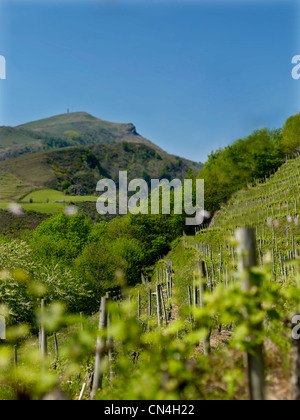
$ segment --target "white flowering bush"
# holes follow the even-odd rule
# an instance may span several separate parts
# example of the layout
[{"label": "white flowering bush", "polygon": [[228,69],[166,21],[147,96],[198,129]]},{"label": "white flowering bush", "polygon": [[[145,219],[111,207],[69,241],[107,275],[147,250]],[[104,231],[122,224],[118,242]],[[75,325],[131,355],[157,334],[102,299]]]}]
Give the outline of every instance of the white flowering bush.
[{"label": "white flowering bush", "polygon": [[12,270],[21,269],[29,274],[33,273],[33,271],[37,268],[32,259],[32,252],[30,248],[25,241],[20,241],[14,240],[7,242],[0,242],[0,270]]},{"label": "white flowering bush", "polygon": [[40,276],[39,276],[41,283],[47,288],[46,298],[50,301],[63,301],[70,311],[76,311],[83,307],[87,307],[89,301],[93,294],[93,293],[88,284],[78,277],[69,269],[56,264],[56,265],[48,267],[44,267],[40,269]]},{"label": "white flowering bush", "polygon": [[13,241],[0,243],[0,305],[5,308],[9,323],[32,322],[34,315],[34,310],[39,303],[40,298],[46,298],[48,302],[57,301],[62,301],[69,311],[79,311],[87,307],[92,295],[92,291],[87,283],[75,275],[70,269],[57,265],[45,267],[35,263],[32,256],[32,252],[30,248],[25,242],[14,240]]}]

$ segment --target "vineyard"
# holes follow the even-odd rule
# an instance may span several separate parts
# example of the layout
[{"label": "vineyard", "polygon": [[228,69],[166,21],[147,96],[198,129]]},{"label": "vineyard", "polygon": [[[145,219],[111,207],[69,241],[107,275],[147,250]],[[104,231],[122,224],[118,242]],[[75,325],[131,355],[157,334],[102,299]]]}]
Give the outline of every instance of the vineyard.
[{"label": "vineyard", "polygon": [[[120,286],[102,297],[100,312],[90,316],[82,312],[78,314],[68,312],[63,303],[44,301],[45,286],[38,282],[30,283],[30,293],[34,298],[36,313],[32,327],[25,323],[9,325],[0,346],[0,399],[159,400],[222,400],[300,399],[300,342],[292,337],[292,317],[299,312],[300,293],[299,282],[300,255],[299,210],[300,206],[299,193],[300,158],[289,160],[268,179],[256,182],[234,195],[207,227],[195,232],[194,236],[184,236],[173,242],[172,251],[158,261],[152,269],[143,273],[141,285],[125,289],[122,269],[116,271]],[[24,271],[2,266],[1,281],[14,281],[22,287]],[[9,307],[2,306],[1,314],[9,316]]]}]

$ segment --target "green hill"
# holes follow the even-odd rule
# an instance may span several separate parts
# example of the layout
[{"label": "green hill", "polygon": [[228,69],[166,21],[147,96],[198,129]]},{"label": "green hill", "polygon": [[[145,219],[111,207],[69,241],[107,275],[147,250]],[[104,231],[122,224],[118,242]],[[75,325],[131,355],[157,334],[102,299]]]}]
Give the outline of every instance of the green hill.
[{"label": "green hill", "polygon": [[89,114],[82,112],[74,113],[63,114],[16,127],[16,129],[27,130],[37,133],[47,133],[57,137],[72,137],[73,133],[73,141],[80,137],[87,144],[105,144],[123,141],[127,141],[146,144],[151,146],[156,149],[160,149],[158,147],[138,134],[134,125],[108,122],[97,118]]},{"label": "green hill", "polygon": [[266,264],[271,267],[273,280],[284,285],[289,277],[294,278],[295,270],[292,266],[292,260],[299,258],[300,238],[299,224],[300,194],[299,176],[300,170],[300,157],[289,161],[280,168],[270,179],[253,184],[233,195],[230,201],[215,216],[207,229],[200,230],[196,235],[184,238],[184,251],[181,243],[168,257],[174,261],[174,267],[178,266],[177,282],[180,286],[181,304],[186,303],[187,285],[190,284],[200,258],[206,262],[207,278],[214,286],[224,282],[229,283],[234,281],[237,268],[237,255],[235,247],[234,233],[238,228],[247,226],[255,229],[257,240],[257,258],[260,266]]},{"label": "green hill", "polygon": [[108,144],[126,142],[143,144],[148,146],[159,152],[163,152],[158,146],[138,134],[134,125],[130,124],[114,123],[105,121],[83,112],[76,113],[68,113],[25,124],[15,127],[0,127],[0,160],[4,160],[26,154],[72,146],[84,146],[102,144]]}]

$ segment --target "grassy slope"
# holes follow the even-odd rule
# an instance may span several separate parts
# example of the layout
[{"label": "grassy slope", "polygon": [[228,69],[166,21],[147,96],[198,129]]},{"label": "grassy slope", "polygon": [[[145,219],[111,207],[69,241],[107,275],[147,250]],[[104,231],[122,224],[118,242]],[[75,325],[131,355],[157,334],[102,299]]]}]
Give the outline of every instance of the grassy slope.
[{"label": "grassy slope", "polygon": [[[203,239],[218,248],[220,243],[226,251],[224,236],[229,238],[237,227],[249,226],[255,229],[257,234],[258,245],[262,244],[262,253],[265,258],[271,250],[276,249],[276,258],[281,250],[284,256],[288,251],[292,251],[292,238],[294,238],[294,247],[299,249],[300,239],[299,223],[300,195],[299,177],[300,173],[300,158],[290,161],[281,167],[279,171],[274,175],[265,183],[250,186],[246,189],[234,195],[228,205],[224,206],[220,215],[216,220],[213,227],[206,233],[200,233],[196,239],[199,244]],[[229,262],[232,257],[228,255]],[[276,265],[276,271],[278,271],[278,265]],[[277,257],[275,262],[279,263]],[[287,238],[287,228],[288,230],[288,241]]]},{"label": "grassy slope", "polygon": [[[36,133],[48,133],[62,138],[67,131],[74,131],[84,136],[89,133],[88,139],[85,145],[99,145],[124,142],[141,144],[147,146],[152,149],[165,156],[170,156],[159,147],[150,141],[138,134],[134,125],[130,123],[129,124],[108,122],[97,118],[89,114],[82,112],[63,114],[38,121],[26,124],[16,127],[19,130],[32,131]],[[192,166],[196,163],[183,159],[187,163]]]},{"label": "grassy slope", "polygon": [[14,199],[24,195],[32,190],[32,185],[27,183],[21,178],[19,178],[11,172],[1,169],[0,172],[0,196],[2,200],[6,201],[10,201]]},{"label": "grassy slope", "polygon": [[7,173],[13,175],[28,185],[31,185],[33,189],[38,187],[41,188],[55,181],[55,174],[53,170],[47,164],[47,160],[48,156],[46,152],[25,156],[24,156],[6,161],[0,162],[0,170],[3,170]]},{"label": "grassy slope", "polygon": [[[180,290],[180,305],[187,302],[187,286],[193,280],[193,271],[197,272],[197,264],[200,258],[206,262],[208,271],[207,276],[213,279],[216,284],[220,281],[224,282],[232,280],[237,266],[237,258],[234,246],[234,233],[237,228],[248,226],[254,228],[257,234],[258,262],[274,264],[274,278],[281,283],[285,281],[280,261],[280,254],[282,255],[283,265],[288,266],[289,254],[300,247],[299,213],[300,205],[300,186],[299,182],[300,168],[300,159],[298,158],[282,166],[280,170],[265,183],[250,186],[246,189],[235,194],[227,205],[222,210],[209,229],[199,231],[197,235],[185,238],[185,248],[181,241],[168,256],[174,263],[177,284]],[[222,251],[222,268],[220,272],[221,253]],[[211,247],[212,259],[210,254],[209,247]],[[291,275],[291,269],[287,273]],[[186,264],[181,263],[185,260]]]},{"label": "grassy slope", "polygon": [[[10,128],[4,127],[2,133],[1,139],[1,144],[9,146],[12,134],[19,138],[18,144],[21,144],[21,133],[27,134],[26,144],[37,141],[35,137],[44,134],[57,137],[64,138],[67,131],[72,131],[80,134],[84,141],[84,145],[99,144],[109,144],[115,142],[121,142],[123,141],[144,144],[162,153],[162,150],[158,146],[138,134],[133,124],[115,123],[110,122],[99,119],[89,114],[82,112],[63,114],[37,121],[21,125],[14,128]],[[6,131],[10,131],[10,136],[8,139]],[[30,141],[30,132],[34,134]]]},{"label": "grassy slope", "polygon": [[[199,232],[196,236],[185,238],[177,244],[167,257],[172,260],[175,273],[174,282],[176,289],[175,306],[179,308],[179,312],[187,305],[188,299],[187,286],[193,284],[193,273],[197,271],[197,266],[199,259],[203,259],[207,265],[207,276],[214,284],[235,281],[235,273],[237,269],[237,256],[235,252],[233,237],[235,230],[240,227],[251,226],[257,233],[257,244],[258,264],[267,264],[273,269],[273,280],[283,285],[289,278],[294,279],[294,272],[291,266],[290,253],[295,253],[300,246],[299,214],[300,204],[300,186],[299,182],[300,168],[300,159],[295,159],[282,166],[280,170],[265,183],[250,186],[246,189],[237,193],[223,209],[210,228]],[[268,365],[269,399],[289,399],[290,377],[290,370],[291,366],[289,357],[283,364],[275,347],[266,340],[266,360]],[[222,345],[224,338],[224,330],[221,335],[214,333],[213,342]],[[220,271],[221,253],[222,251],[222,267]],[[212,259],[208,247],[211,247]],[[282,256],[282,266],[280,256]]]},{"label": "grassy slope", "polygon": [[11,127],[0,127],[0,150],[5,148],[23,145],[27,145],[34,141],[37,142],[39,141],[37,139],[33,139],[29,132],[28,132],[21,130],[17,130]]},{"label": "grassy slope", "polygon": [[83,112],[63,114],[37,121],[25,124],[17,127],[19,129],[31,130],[38,132],[47,132],[59,137],[63,136],[66,131],[74,131],[81,134],[87,131],[92,131],[101,130],[111,132],[111,136],[118,136],[120,137],[128,132],[128,124],[114,123],[104,121],[93,116]]}]

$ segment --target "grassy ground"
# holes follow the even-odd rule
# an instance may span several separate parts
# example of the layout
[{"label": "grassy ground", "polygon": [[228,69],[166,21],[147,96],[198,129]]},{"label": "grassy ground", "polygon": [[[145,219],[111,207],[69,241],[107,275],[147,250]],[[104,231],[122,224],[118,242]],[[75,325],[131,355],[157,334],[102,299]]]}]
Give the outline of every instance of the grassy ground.
[{"label": "grassy ground", "polygon": [[[27,211],[32,211],[40,213],[51,214],[56,213],[63,209],[66,205],[67,204],[57,203],[35,203],[29,204],[31,203],[26,203],[21,206]],[[0,202],[0,209],[5,210],[7,210],[10,204],[10,202]]]},{"label": "grassy ground", "polygon": [[[40,213],[51,214],[56,213],[60,211],[70,204],[85,203],[94,203],[97,201],[97,197],[93,196],[68,196],[63,194],[62,192],[50,189],[44,189],[31,192],[21,199],[21,206],[27,211],[32,211]],[[5,187],[2,183],[2,190],[0,186],[0,193],[5,199],[0,202],[0,209],[7,210],[10,204],[14,199],[16,191],[12,186],[16,180],[6,177],[7,185],[5,192]],[[19,185],[18,191],[21,195],[21,192],[26,193],[29,188],[21,184],[17,184]]]},{"label": "grassy ground", "polygon": [[67,202],[71,202],[75,203],[80,202],[97,202],[97,196],[70,196],[66,195],[62,192],[51,189],[43,189],[45,190],[40,190],[32,192],[27,195],[22,199],[22,203],[30,203],[32,199],[32,203],[46,203]]}]

